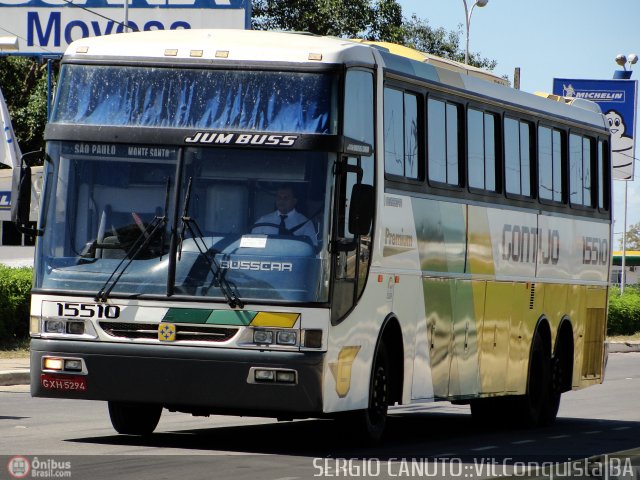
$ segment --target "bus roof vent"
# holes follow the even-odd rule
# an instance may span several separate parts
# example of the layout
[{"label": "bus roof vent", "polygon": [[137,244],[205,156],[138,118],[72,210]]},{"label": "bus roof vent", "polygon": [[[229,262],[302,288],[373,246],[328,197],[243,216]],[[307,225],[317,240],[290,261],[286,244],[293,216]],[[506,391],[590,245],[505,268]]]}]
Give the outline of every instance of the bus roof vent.
[{"label": "bus roof vent", "polygon": [[458,73],[476,77],[487,81],[505,86],[510,86],[509,81],[499,76],[485,70],[472,66],[466,65],[456,61],[443,58],[401,45],[388,42],[369,41],[358,39],[352,39],[354,41],[371,46],[390,53],[408,58]]},{"label": "bus roof vent", "polygon": [[581,98],[571,97],[566,97],[545,92],[536,91],[538,92],[534,92],[535,95],[555,101],[563,103],[597,113],[602,113],[599,105],[589,100]]}]

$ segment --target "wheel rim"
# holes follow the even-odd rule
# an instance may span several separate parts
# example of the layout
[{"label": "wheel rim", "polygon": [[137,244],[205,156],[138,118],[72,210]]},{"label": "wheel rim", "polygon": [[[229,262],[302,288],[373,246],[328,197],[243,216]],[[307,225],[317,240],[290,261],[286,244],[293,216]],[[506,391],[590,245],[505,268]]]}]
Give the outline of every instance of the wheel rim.
[{"label": "wheel rim", "polygon": [[379,365],[376,369],[373,382],[371,394],[371,400],[369,410],[369,414],[373,424],[377,424],[384,421],[387,411],[388,405],[387,374],[385,368]]}]

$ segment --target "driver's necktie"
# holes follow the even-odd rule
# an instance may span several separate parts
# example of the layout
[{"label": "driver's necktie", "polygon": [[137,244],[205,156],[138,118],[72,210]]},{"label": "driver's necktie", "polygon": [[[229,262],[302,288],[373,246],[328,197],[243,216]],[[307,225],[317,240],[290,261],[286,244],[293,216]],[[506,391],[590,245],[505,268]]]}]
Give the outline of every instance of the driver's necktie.
[{"label": "driver's necktie", "polygon": [[287,229],[285,224],[285,220],[287,217],[287,215],[280,215],[280,221],[278,234],[281,235],[286,235],[287,233]]}]

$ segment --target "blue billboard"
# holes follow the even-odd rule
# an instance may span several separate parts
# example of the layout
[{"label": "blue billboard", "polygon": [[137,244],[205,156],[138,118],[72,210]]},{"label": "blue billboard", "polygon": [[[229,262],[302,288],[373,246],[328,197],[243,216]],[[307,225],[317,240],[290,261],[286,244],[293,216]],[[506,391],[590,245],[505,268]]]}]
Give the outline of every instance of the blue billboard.
[{"label": "blue billboard", "polygon": [[613,178],[619,180],[633,180],[634,172],[637,81],[633,80],[591,80],[555,78],[553,85],[553,93],[560,96],[586,99],[597,103],[607,118],[611,135],[611,143],[613,174]]},{"label": "blue billboard", "polygon": [[[125,0],[0,0],[0,34],[18,37],[18,48],[15,54],[45,55],[58,55],[64,52],[69,43],[77,39],[123,32],[125,30],[124,21]],[[203,28],[229,28],[244,29],[250,27],[251,0],[128,0],[127,17],[129,29],[137,31]]]}]

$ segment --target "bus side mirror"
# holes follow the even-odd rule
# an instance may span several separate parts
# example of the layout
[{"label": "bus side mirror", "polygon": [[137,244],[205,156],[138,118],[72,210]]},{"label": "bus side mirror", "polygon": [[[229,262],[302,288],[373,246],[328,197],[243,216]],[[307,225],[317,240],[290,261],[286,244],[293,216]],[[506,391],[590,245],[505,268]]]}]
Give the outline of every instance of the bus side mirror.
[{"label": "bus side mirror", "polygon": [[28,152],[22,156],[20,170],[14,173],[12,184],[11,219],[21,233],[32,235],[38,235],[42,233],[38,230],[27,227],[30,220],[32,185],[32,175],[31,168],[27,162],[30,157],[42,157],[43,151]]},{"label": "bus side mirror", "polygon": [[19,170],[19,176],[17,180],[17,188],[14,189],[13,199],[11,207],[11,220],[18,225],[23,225],[29,223],[29,218],[31,206],[31,191],[32,187],[31,172],[31,167],[25,166]]},{"label": "bus side mirror", "polygon": [[349,222],[348,224],[349,232],[354,235],[369,235],[373,219],[374,205],[375,196],[373,186],[365,184],[353,184],[349,209]]}]

